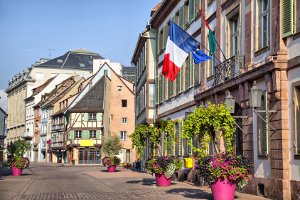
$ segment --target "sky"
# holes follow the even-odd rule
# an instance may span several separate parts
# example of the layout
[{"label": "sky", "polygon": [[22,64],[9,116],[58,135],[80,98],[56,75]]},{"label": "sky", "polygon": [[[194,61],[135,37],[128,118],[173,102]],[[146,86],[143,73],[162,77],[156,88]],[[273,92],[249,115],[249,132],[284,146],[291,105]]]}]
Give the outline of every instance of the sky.
[{"label": "sky", "polygon": [[0,46],[1,50],[0,57],[0,89],[5,90],[8,85],[8,80],[18,73],[30,66],[41,58],[54,58],[64,54],[68,51],[83,48],[98,53],[103,57],[111,60],[115,62],[119,62],[125,66],[130,66],[133,52],[139,35],[145,28],[147,23],[150,19],[150,11],[160,0],[0,0]]}]

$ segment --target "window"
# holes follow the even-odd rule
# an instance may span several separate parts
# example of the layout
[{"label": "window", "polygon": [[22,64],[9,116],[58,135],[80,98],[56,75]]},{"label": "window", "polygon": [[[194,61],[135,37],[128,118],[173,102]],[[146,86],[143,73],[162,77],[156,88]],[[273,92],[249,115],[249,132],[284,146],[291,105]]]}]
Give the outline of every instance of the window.
[{"label": "window", "polygon": [[121,100],[121,103],[122,107],[127,107],[127,100]]},{"label": "window", "polygon": [[[257,115],[257,130],[258,152],[258,156],[267,156],[268,154],[268,148],[269,140],[268,142],[269,135],[268,124],[269,120],[268,117],[267,112],[258,112]],[[263,94],[261,98],[262,104],[260,110],[264,111],[268,110],[267,99],[267,93],[265,92],[263,92]]]},{"label": "window", "polygon": [[82,132],[80,131],[75,131],[75,138],[80,139],[81,139]]},{"label": "window", "polygon": [[158,45],[159,49],[159,53],[162,53],[163,47],[163,30],[161,30],[159,34],[159,42],[158,40],[159,44]]},{"label": "window", "polygon": [[175,143],[175,153],[176,155],[180,155],[181,157],[182,153],[182,139],[181,135],[182,127],[182,122],[177,122],[175,125],[176,133],[175,138],[176,136],[176,141],[179,141]]},{"label": "window", "polygon": [[89,113],[88,116],[88,120],[91,121],[96,120],[96,113]]},{"label": "window", "polygon": [[300,31],[300,0],[296,0],[295,3],[295,13],[294,11],[295,15],[295,33],[299,33]]},{"label": "window", "polygon": [[153,107],[154,105],[154,97],[155,93],[154,95],[155,90],[154,92],[155,88],[155,84],[149,84],[149,107]]},{"label": "window", "polygon": [[120,139],[122,140],[126,140],[127,134],[127,132],[125,131],[121,131],[120,134]]},{"label": "window", "polygon": [[127,118],[122,118],[122,124],[127,124]]},{"label": "window", "polygon": [[118,91],[121,91],[122,90],[122,86],[117,86]]},{"label": "window", "polygon": [[96,138],[96,130],[90,130],[89,132],[90,138]]},{"label": "window", "polygon": [[239,38],[239,15],[237,14],[229,20],[229,26],[230,32],[229,30],[230,35],[229,37],[230,45],[229,52],[230,57],[234,56],[238,54]]},{"label": "window", "polygon": [[300,155],[300,122],[299,124],[300,118],[300,86],[296,86],[294,89],[294,99],[293,97],[294,103],[293,101],[294,105],[293,105],[294,107],[294,151],[295,155]]},{"label": "window", "polygon": [[258,26],[257,35],[258,43],[257,50],[259,50],[269,45],[269,1],[267,0],[258,0],[258,7],[257,5],[258,12],[258,16],[257,14],[258,20],[257,22]]}]

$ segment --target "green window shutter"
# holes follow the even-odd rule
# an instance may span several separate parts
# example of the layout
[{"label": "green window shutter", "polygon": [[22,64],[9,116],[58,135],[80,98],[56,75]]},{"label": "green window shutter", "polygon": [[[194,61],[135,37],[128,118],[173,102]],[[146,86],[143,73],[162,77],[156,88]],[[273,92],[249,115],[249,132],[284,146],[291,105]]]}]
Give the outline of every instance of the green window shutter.
[{"label": "green window shutter", "polygon": [[293,34],[293,0],[283,0],[282,3],[282,37],[284,38]]},{"label": "green window shutter", "polygon": [[82,139],[84,140],[89,139],[89,131],[87,130],[83,130],[82,133]]},{"label": "green window shutter", "polygon": [[188,57],[185,64],[186,68],[185,75],[185,90],[187,90],[189,88],[190,84],[190,63],[189,65],[190,61],[190,57]]},{"label": "green window shutter", "polygon": [[98,122],[101,121],[102,121],[102,113],[97,113],[96,116]]},{"label": "green window shutter", "polygon": [[96,139],[101,139],[101,132],[102,131],[98,130],[96,132]]},{"label": "green window shutter", "polygon": [[179,13],[179,26],[184,29],[184,6],[180,8]]},{"label": "green window shutter", "polygon": [[158,76],[156,76],[155,81],[155,104],[157,105],[159,102],[159,80]]},{"label": "green window shutter", "polygon": [[189,0],[189,22],[192,22],[195,18],[195,0]]},{"label": "green window shutter", "polygon": [[179,137],[178,145],[179,143],[178,151],[178,155],[182,155],[182,144],[183,146],[182,137],[182,123],[184,122],[179,122],[179,129],[178,127],[179,131],[179,134],[178,139]]},{"label": "green window shutter", "polygon": [[174,91],[173,86],[173,82],[169,80],[168,82],[169,86],[169,97],[172,97],[174,93],[173,89]]},{"label": "green window shutter", "polygon": [[165,77],[163,76],[161,76],[162,80],[162,103],[165,99],[165,89],[166,91],[165,84]]},{"label": "green window shutter", "polygon": [[185,82],[184,75],[184,66],[182,66],[180,70],[180,92],[184,90],[184,80]]},{"label": "green window shutter", "polygon": [[84,121],[88,121],[88,113],[84,113]]},{"label": "green window shutter", "polygon": [[68,134],[68,138],[69,140],[73,140],[74,138],[74,131],[69,131]]},{"label": "green window shutter", "polygon": [[159,103],[163,102],[162,101],[162,95],[163,91],[162,84],[162,75],[159,75]]},{"label": "green window shutter", "polygon": [[194,64],[194,60],[192,54],[193,53],[190,53],[189,66],[190,66],[189,69],[189,74],[190,72],[189,79],[190,77],[189,83],[189,87],[193,86],[194,84],[194,69],[195,71]]}]

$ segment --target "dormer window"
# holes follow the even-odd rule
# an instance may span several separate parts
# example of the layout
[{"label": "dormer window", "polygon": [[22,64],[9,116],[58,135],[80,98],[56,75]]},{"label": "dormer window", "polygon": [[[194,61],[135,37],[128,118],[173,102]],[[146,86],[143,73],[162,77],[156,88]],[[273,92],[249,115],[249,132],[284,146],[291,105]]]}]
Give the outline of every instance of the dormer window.
[{"label": "dormer window", "polygon": [[57,63],[62,64],[63,62],[63,60],[62,59],[58,59],[57,62]]},{"label": "dormer window", "polygon": [[82,69],[83,68],[86,66],[82,63],[79,63],[79,65]]}]

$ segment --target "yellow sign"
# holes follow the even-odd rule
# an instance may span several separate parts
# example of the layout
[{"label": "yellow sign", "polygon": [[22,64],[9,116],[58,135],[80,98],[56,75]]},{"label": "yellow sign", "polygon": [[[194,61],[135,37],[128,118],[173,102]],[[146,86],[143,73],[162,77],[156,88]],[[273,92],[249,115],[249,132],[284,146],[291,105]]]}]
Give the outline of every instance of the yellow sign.
[{"label": "yellow sign", "polygon": [[184,167],[187,168],[193,168],[193,158],[184,158]]},{"label": "yellow sign", "polygon": [[94,141],[92,140],[80,140],[80,146],[87,147],[94,146]]}]

